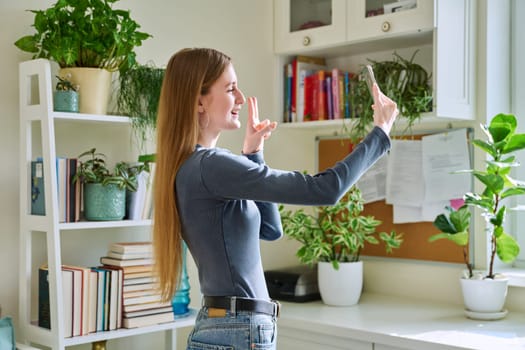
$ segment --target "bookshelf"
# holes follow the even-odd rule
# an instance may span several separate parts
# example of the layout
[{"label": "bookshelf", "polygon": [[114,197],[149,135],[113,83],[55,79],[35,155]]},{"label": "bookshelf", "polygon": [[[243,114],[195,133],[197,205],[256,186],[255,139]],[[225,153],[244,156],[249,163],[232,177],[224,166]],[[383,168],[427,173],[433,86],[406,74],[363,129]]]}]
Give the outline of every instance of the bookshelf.
[{"label": "bookshelf", "polygon": [[[387,8],[396,2],[391,0],[313,0],[308,2],[297,0],[274,0],[274,50],[277,59],[278,115],[281,121],[288,108],[285,75],[289,77],[286,66],[300,55],[326,59],[327,71],[333,68],[356,73],[371,60],[380,61],[392,59],[394,52],[408,60],[417,51],[414,61],[431,74],[433,97],[432,112],[422,114],[421,122],[471,121],[475,119],[474,111],[475,75],[475,55],[476,3],[471,0],[413,0],[411,7],[387,14]],[[345,123],[352,126],[352,120],[323,120],[310,125],[311,121],[303,122],[292,119],[288,128],[322,129],[338,127]],[[395,124],[403,124],[402,117]]]},{"label": "bookshelf", "polygon": [[[61,267],[68,261],[62,262],[62,246],[69,233],[80,234],[103,230],[142,228],[146,231],[151,224],[151,220],[96,221],[87,221],[64,223],[59,222],[57,190],[57,171],[55,165],[57,154],[57,135],[54,129],[62,123],[66,123],[79,131],[87,125],[104,128],[108,126],[130,128],[130,122],[128,117],[54,112],[52,104],[52,67],[49,60],[38,59],[19,63],[20,115],[20,220],[19,321],[20,334],[17,334],[18,341],[23,344],[60,350],[70,346],[90,343],[162,331],[166,332],[166,348],[170,349],[176,347],[176,329],[193,325],[195,320],[195,311],[192,310],[189,316],[171,322],[145,327],[91,333],[87,335],[65,338],[63,316]],[[34,267],[40,261],[33,261],[34,241],[34,233],[44,234],[49,278],[50,316],[51,330],[37,326],[34,319],[36,312],[35,307],[38,291],[34,284],[38,277],[38,272]],[[31,215],[31,162],[35,157],[35,150],[40,148],[43,164],[45,196],[45,216]],[[89,252],[80,250],[83,255]],[[34,128],[35,122],[40,127]]]}]

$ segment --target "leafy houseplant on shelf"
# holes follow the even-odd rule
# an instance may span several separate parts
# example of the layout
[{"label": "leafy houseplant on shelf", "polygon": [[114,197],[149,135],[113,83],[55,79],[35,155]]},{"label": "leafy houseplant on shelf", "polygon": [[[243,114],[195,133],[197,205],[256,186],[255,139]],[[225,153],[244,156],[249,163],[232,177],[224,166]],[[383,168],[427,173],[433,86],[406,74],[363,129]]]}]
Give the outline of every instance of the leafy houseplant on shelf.
[{"label": "leafy houseplant on shelf", "polygon": [[105,155],[101,153],[96,153],[96,149],[93,148],[79,155],[81,162],[73,181],[80,181],[83,185],[84,209],[84,216],[86,220],[101,221],[120,220],[124,218],[126,206],[126,190],[133,192],[137,190],[137,180],[136,176],[141,170],[135,169],[124,162],[120,162],[116,164],[113,171],[110,171],[106,164]]},{"label": "leafy houseplant on shelf", "polygon": [[148,64],[138,64],[119,75],[119,88],[117,94],[117,112],[121,115],[126,115],[130,117],[138,145],[140,150],[145,151],[145,143],[151,139],[156,129],[156,121],[158,105],[165,69],[157,67],[153,63]]},{"label": "leafy houseplant on shelf", "polygon": [[[45,10],[30,10],[35,14],[33,26],[37,33],[31,35],[27,35],[20,38],[15,42],[15,46],[24,51],[32,53],[34,59],[41,58],[48,59],[57,63],[63,71],[58,75],[63,76],[69,72],[73,83],[80,86],[80,113],[106,114],[111,78],[111,72],[118,71],[122,72],[136,64],[134,49],[142,44],[151,35],[137,30],[141,27],[130,17],[130,11],[112,8],[118,0],[59,0]],[[94,76],[101,80],[100,85],[87,79]],[[94,101],[101,101],[96,108],[89,101],[91,94]],[[81,66],[82,70],[74,69]]]},{"label": "leafy houseplant on shelf", "polygon": [[[394,100],[399,105],[400,117],[407,121],[406,130],[410,131],[411,127],[421,118],[421,113],[432,111],[432,93],[430,75],[422,66],[413,61],[417,53],[416,50],[410,59],[406,59],[395,53],[392,60],[379,61],[369,60],[374,72],[375,77],[382,92]],[[365,79],[366,67],[364,67],[360,73],[351,80],[351,93],[348,98],[352,109],[352,116],[357,117],[350,131],[346,125],[343,127],[353,141],[365,136],[373,125],[373,111],[370,107],[373,103],[373,99],[370,93]]]},{"label": "leafy houseplant on shelf", "polygon": [[[384,243],[386,251],[390,252],[401,245],[402,241],[401,235],[394,233],[376,232],[376,227],[382,223],[373,217],[360,215],[364,208],[364,202],[359,189],[353,186],[342,199],[332,206],[318,207],[315,216],[307,213],[301,209],[294,212],[287,210],[280,206],[281,218],[285,235],[296,240],[302,244],[297,253],[300,262],[311,265],[318,263],[318,274],[320,294],[324,303],[331,305],[353,305],[358,303],[362,289],[363,277],[362,262],[360,258],[360,254],[366,243],[375,244]],[[347,271],[354,270],[355,278],[347,277]],[[333,279],[328,276],[336,274]],[[349,287],[353,290],[345,290]]]},{"label": "leafy houseplant on shelf", "polygon": [[[504,224],[508,209],[506,202],[507,198],[525,194],[525,184],[511,177],[510,173],[513,168],[519,166],[514,153],[519,150],[525,149],[525,134],[516,134],[517,122],[515,116],[508,114],[498,114],[492,118],[489,125],[481,125],[487,140],[476,139],[471,142],[487,155],[485,170],[466,170],[461,172],[470,172],[484,187],[483,191],[478,193],[469,192],[464,195],[464,205],[456,210],[448,207],[449,215],[441,214],[436,217],[434,224],[441,232],[431,237],[430,240],[443,239],[449,239],[466,248],[469,241],[471,222],[471,213],[469,207],[474,207],[481,210],[481,216],[486,220],[486,226],[483,231],[488,237],[490,255],[488,269],[485,273],[474,271],[465,251],[464,255],[467,271],[461,280],[462,289],[467,316],[474,318],[483,318],[490,317],[499,318],[505,315],[503,308],[507,291],[507,280],[503,275],[495,273],[494,266],[497,255],[503,263],[511,263],[517,258],[520,248],[514,237],[505,231]],[[517,207],[513,209],[524,209]]]}]

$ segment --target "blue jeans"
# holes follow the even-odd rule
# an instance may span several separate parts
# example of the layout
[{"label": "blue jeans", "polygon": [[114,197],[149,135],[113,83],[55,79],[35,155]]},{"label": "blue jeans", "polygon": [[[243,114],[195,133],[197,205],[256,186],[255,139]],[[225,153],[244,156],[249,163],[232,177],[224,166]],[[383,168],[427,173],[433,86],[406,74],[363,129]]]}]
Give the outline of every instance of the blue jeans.
[{"label": "blue jeans", "polygon": [[234,313],[227,311],[224,317],[216,317],[208,316],[208,307],[202,307],[197,316],[195,326],[189,336],[187,350],[251,350],[255,349],[276,350],[276,338],[277,334],[276,319],[272,316],[266,314],[243,311],[238,311]]}]

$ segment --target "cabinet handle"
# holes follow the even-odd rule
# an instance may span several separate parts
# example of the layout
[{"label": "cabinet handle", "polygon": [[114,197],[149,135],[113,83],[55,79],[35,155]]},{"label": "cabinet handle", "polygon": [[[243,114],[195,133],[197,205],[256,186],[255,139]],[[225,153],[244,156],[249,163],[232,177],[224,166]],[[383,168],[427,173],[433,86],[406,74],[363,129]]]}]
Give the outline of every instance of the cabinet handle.
[{"label": "cabinet handle", "polygon": [[390,30],[391,26],[391,24],[387,21],[386,21],[382,23],[382,27],[381,28],[383,32],[388,32]]},{"label": "cabinet handle", "polygon": [[309,36],[305,36],[303,39],[303,46],[308,46],[311,42],[311,40]]}]

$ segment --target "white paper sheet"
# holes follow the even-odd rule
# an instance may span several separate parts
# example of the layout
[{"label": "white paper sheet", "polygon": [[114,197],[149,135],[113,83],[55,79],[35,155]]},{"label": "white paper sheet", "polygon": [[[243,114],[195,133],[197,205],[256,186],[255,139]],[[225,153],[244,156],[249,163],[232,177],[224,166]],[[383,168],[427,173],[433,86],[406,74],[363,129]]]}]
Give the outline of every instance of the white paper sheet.
[{"label": "white paper sheet", "polygon": [[421,141],[417,140],[392,140],[392,145],[387,164],[386,201],[389,204],[412,206],[420,207],[423,203],[424,195],[424,187],[421,157]]},{"label": "white paper sheet", "polygon": [[385,199],[386,193],[386,180],[387,172],[388,156],[383,156],[370,168],[369,168],[365,174],[363,174],[356,184],[356,187],[360,189],[365,203],[368,203],[376,201]]},{"label": "white paper sheet", "polygon": [[470,163],[467,136],[466,129],[460,129],[451,131],[422,137],[422,164],[424,181],[425,185],[424,189],[424,202],[446,201],[455,198],[461,198],[463,194],[471,190],[471,174],[467,173],[455,174],[453,172],[460,170],[470,169]]}]

